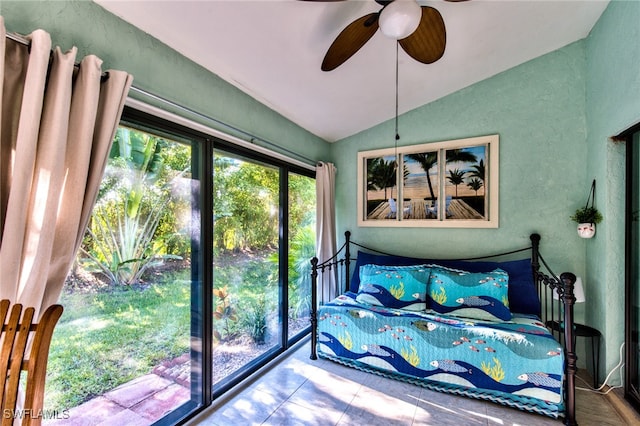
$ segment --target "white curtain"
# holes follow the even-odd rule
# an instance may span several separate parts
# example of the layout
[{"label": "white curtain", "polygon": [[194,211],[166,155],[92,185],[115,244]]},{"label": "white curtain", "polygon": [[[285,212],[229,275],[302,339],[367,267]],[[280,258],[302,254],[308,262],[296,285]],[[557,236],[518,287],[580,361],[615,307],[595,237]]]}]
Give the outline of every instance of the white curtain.
[{"label": "white curtain", "polygon": [[36,308],[36,315],[50,305],[56,303],[81,241],[92,210],[110,149],[132,79],[126,72],[109,70],[105,80],[101,67],[102,61],[95,56],[86,56],[76,68],[76,47],[64,53],[57,47],[52,51],[50,34],[38,29],[26,37],[28,45],[6,38],[4,19],[0,16],[0,114],[0,298]]},{"label": "white curtain", "polygon": [[[336,248],[335,200],[335,180],[336,168],[332,163],[318,162],[316,166],[316,189],[317,209],[316,232],[316,246],[317,256],[320,263],[330,258],[334,255]],[[328,301],[334,298],[338,293],[335,267],[328,271],[326,271],[318,276],[318,300],[323,301]]]}]

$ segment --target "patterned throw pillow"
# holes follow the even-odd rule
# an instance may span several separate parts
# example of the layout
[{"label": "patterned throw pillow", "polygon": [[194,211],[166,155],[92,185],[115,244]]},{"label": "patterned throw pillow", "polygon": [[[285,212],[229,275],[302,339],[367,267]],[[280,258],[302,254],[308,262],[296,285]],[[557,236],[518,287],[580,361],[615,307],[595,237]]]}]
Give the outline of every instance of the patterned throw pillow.
[{"label": "patterned throw pillow", "polygon": [[431,308],[438,313],[483,320],[501,320],[506,321],[511,319],[508,297],[508,286],[509,276],[504,270],[497,269],[487,273],[472,273],[465,271],[447,268],[437,265],[430,265],[431,269],[428,291],[429,303]]},{"label": "patterned throw pillow", "polygon": [[384,265],[401,265],[405,266],[431,264],[436,263],[445,267],[473,272],[490,271],[499,268],[509,273],[509,308],[512,313],[520,313],[541,316],[541,307],[536,286],[534,282],[531,262],[529,258],[502,262],[490,261],[441,260],[374,254],[359,250],[356,263],[350,283],[350,291],[357,293],[359,286],[359,271],[361,266],[369,264]]},{"label": "patterned throw pillow", "polygon": [[426,295],[430,269],[424,265],[404,266],[393,266],[363,265],[360,269],[360,284],[356,300],[361,303],[366,303],[391,308],[421,311],[426,309]]}]

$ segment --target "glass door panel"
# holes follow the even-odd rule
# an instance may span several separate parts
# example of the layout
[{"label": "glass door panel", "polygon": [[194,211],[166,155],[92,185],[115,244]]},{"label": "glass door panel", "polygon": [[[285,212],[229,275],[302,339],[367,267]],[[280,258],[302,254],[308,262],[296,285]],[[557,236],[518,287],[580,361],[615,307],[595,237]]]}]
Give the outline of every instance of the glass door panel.
[{"label": "glass door panel", "polygon": [[222,151],[218,151],[214,153],[213,190],[214,209],[213,272],[213,341],[212,345],[214,394],[216,389],[224,387],[257,365],[266,355],[282,347],[282,319],[280,315],[279,258],[279,185],[280,169]]},{"label": "glass door panel", "polygon": [[[191,408],[202,403],[202,392],[191,383],[200,381],[200,364],[191,358],[192,296],[192,270],[198,262],[192,259],[192,215],[196,207],[192,199],[192,187],[197,178],[192,175],[192,142],[121,125],[117,132],[94,209],[74,266],[67,278],[60,301],[66,310],[55,330],[50,352],[45,403],[46,409],[64,413],[74,424],[94,423],[116,417],[125,423],[156,421],[170,413],[178,415],[187,402]],[[97,405],[113,407],[112,411],[96,410]]]},{"label": "glass door panel", "polygon": [[288,274],[288,336],[290,341],[295,339],[303,332],[310,328],[311,288],[311,268],[310,259],[315,256],[316,232],[316,196],[315,179],[289,172],[288,187],[289,224],[288,229],[289,239],[288,243],[289,251]]}]

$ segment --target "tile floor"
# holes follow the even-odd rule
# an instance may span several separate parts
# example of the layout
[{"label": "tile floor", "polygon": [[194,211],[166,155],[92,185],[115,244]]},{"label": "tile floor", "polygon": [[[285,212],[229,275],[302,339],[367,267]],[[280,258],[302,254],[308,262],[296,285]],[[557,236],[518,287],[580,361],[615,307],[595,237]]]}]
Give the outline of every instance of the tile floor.
[{"label": "tile floor", "polygon": [[[454,425],[458,426],[475,425],[529,426],[562,425],[561,421],[486,402],[435,392],[412,385],[366,373],[325,360],[310,361],[308,341],[263,374],[242,386],[242,390],[222,400],[190,422],[189,425],[217,426],[243,425],[368,425]],[[582,426],[627,425],[605,397],[586,391],[577,391],[577,421]]]}]

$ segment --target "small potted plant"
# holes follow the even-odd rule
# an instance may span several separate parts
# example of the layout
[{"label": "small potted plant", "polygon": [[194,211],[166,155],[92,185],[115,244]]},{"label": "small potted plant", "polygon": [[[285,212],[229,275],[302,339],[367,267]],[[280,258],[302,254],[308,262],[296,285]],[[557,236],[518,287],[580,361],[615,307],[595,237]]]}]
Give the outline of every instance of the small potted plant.
[{"label": "small potted plant", "polygon": [[601,222],[603,218],[600,212],[593,206],[586,206],[576,210],[574,214],[569,218],[578,223],[577,227],[577,231],[580,237],[585,238],[590,238],[595,235],[596,225]]}]

